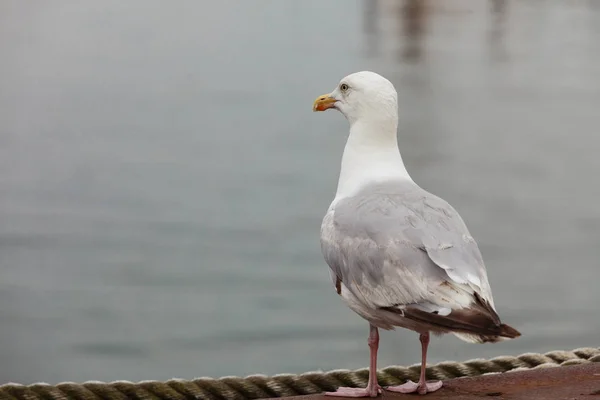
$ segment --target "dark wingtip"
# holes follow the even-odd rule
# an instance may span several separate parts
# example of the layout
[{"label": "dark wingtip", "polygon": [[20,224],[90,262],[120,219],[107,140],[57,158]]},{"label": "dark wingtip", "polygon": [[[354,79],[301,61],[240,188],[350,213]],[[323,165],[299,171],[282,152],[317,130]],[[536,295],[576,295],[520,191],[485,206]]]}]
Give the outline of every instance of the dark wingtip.
[{"label": "dark wingtip", "polygon": [[515,329],[510,326],[505,324],[501,324],[500,327],[500,331],[499,335],[504,337],[511,338],[516,338],[521,336],[521,333]]}]

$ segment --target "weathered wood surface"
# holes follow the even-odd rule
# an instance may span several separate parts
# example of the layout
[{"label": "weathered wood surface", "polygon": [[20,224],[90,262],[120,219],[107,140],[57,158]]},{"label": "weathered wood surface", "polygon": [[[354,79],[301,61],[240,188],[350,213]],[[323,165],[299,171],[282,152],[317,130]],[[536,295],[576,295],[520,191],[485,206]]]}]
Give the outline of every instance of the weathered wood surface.
[{"label": "weathered wood surface", "polygon": [[[540,369],[449,380],[444,382],[444,386],[439,391],[422,396],[414,394],[401,394],[384,391],[378,398],[395,399],[411,399],[422,398],[426,400],[444,399],[449,400],[500,399],[523,400],[561,400],[565,399],[574,400],[589,400],[600,399],[600,363],[593,363],[584,365]],[[335,397],[320,395],[309,395],[283,398],[289,400],[334,400]]]}]

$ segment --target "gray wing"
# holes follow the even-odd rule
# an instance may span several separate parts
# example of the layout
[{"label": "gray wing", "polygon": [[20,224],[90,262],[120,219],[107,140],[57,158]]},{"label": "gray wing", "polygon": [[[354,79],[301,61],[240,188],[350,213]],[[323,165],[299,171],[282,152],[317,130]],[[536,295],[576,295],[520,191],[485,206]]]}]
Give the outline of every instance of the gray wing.
[{"label": "gray wing", "polygon": [[321,235],[322,252],[334,278],[340,281],[367,306],[377,308],[416,305],[424,311],[446,314],[452,309],[468,307],[474,300],[475,293],[489,303],[493,310],[493,300],[484,264],[478,247],[458,213],[446,202],[413,184],[395,182],[367,187],[353,197],[341,200],[324,218]]}]

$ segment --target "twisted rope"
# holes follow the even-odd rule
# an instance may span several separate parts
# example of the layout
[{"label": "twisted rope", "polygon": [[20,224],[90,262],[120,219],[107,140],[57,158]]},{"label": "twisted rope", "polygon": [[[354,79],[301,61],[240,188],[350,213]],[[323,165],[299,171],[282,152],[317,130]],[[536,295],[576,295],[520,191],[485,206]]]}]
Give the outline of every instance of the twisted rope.
[{"label": "twisted rope", "polygon": [[[335,390],[338,386],[365,387],[368,379],[368,368],[356,370],[335,370],[327,372],[311,372],[298,375],[282,374],[269,377],[262,375],[253,375],[245,378],[227,377],[218,379],[202,378],[189,381],[173,379],[166,382],[146,381],[135,383],[124,381],[118,381],[107,383],[90,381],[82,384],[66,382],[54,386],[42,383],[38,383],[26,386],[12,383],[0,386],[0,400],[186,400],[239,400],[312,394]],[[595,362],[600,362],[600,348],[581,348],[571,351],[554,351],[543,354],[526,353],[516,357],[508,356],[497,357],[489,360],[479,359],[470,360],[462,363],[452,362],[444,362],[427,367],[427,378],[444,380],[462,377],[522,370],[573,365]],[[420,365],[416,364],[408,367],[392,366],[378,370],[378,378],[381,386],[398,385],[409,379],[415,381],[419,379]]]}]

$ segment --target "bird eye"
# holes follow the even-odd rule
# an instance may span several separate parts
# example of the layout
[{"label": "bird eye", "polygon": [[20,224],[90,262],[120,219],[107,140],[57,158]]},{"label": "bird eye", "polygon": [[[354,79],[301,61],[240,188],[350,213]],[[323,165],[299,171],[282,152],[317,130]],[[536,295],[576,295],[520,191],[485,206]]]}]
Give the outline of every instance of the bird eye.
[{"label": "bird eye", "polygon": [[340,87],[341,91],[345,92],[346,91],[350,88],[349,87],[347,84],[344,83],[340,85]]}]

